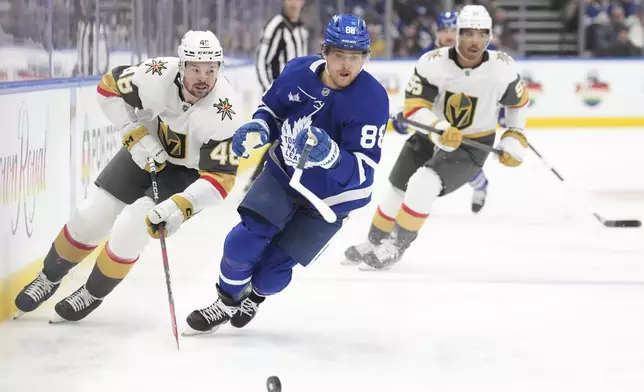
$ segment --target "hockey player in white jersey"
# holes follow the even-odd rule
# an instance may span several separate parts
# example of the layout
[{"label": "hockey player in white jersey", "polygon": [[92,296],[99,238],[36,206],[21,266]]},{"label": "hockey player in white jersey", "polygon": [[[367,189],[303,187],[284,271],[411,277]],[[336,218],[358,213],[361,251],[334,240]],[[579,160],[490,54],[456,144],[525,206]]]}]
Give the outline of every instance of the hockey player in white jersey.
[{"label": "hockey player in white jersey", "polygon": [[[97,96],[104,114],[123,134],[123,147],[99,175],[95,183],[99,187],[93,196],[81,204],[54,241],[44,261],[43,271],[17,295],[15,302],[20,314],[34,310],[56,292],[64,276],[100,245],[111,231],[110,238],[100,250],[96,263],[86,283],[56,305],[53,321],[78,321],[98,307],[106,296],[126,277],[151,237],[158,238],[160,224],[168,235],[172,235],[192,215],[223,200],[233,185],[238,162],[231,149],[231,137],[243,122],[235,111],[240,102],[228,80],[220,74],[223,61],[223,50],[216,36],[211,31],[188,31],[178,47],[179,57],[165,57],[149,59],[137,65],[117,67],[103,76],[97,88]],[[152,157],[157,165],[160,204],[153,202],[148,161]]]},{"label": "hockey player in white jersey", "polygon": [[492,20],[485,8],[479,5],[468,5],[463,8],[457,17],[457,42],[455,47],[443,47],[427,53],[419,59],[407,87],[403,112],[406,118],[441,130],[442,134],[425,134],[418,131],[407,140],[390,174],[390,185],[374,216],[367,241],[349,248],[344,252],[348,263],[365,263],[361,268],[372,269],[387,269],[399,260],[410,245],[429,216],[435,200],[460,188],[478,172],[488,157],[489,153],[460,144],[465,137],[491,146],[495,143],[496,124],[500,107],[506,107],[506,127],[496,148],[505,151],[498,161],[511,168],[520,165],[528,145],[523,131],[526,119],[525,106],[528,101],[528,95],[513,59],[504,52],[487,50],[492,32]]}]

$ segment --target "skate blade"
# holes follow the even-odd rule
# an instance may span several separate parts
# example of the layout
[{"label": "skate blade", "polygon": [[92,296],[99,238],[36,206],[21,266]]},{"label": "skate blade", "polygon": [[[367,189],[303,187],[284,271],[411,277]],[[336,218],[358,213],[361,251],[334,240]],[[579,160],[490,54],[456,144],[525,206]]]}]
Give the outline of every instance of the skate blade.
[{"label": "skate blade", "polygon": [[54,313],[51,317],[49,321],[49,324],[60,324],[70,322],[59,315],[56,313]]},{"label": "skate blade", "polygon": [[340,264],[344,266],[354,266],[358,265],[362,262],[361,260],[355,261],[348,259],[345,258]]},{"label": "skate blade", "polygon": [[215,332],[219,329],[220,326],[217,326],[212,329],[208,331],[201,331],[195,330],[189,327],[181,333],[182,338],[183,337],[188,337],[202,335],[207,335],[211,334]]},{"label": "skate blade", "polygon": [[24,312],[19,310],[14,314],[13,319],[14,320],[16,320],[23,316],[26,313]]},{"label": "skate blade", "polygon": [[393,266],[393,264],[391,264],[381,268],[377,268],[369,265],[365,263],[361,263],[357,268],[361,271],[373,272],[374,270],[375,272],[384,271],[390,270]]}]

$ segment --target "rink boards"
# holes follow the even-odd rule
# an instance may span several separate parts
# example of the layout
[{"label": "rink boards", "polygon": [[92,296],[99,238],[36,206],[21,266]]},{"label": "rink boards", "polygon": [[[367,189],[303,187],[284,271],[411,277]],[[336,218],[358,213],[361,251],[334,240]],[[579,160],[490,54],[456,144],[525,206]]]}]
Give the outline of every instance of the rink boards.
[{"label": "rink boards", "polygon": [[[18,82],[0,86],[0,106],[4,115],[3,133],[4,139],[0,146],[0,321],[13,312],[12,302],[16,292],[35,275],[52,241],[77,204],[89,196],[94,191],[93,180],[120,147],[120,135],[101,113],[95,99],[95,88],[98,78],[85,78],[48,81]],[[644,126],[644,60],[536,60],[519,62],[519,67],[531,96],[528,127],[535,128]],[[371,61],[367,68],[387,89],[390,95],[392,113],[402,107],[405,86],[414,61]],[[238,90],[244,103],[243,108],[233,108],[237,114],[249,118],[257,104],[261,93],[252,64],[225,68],[226,75]],[[241,161],[239,171],[243,171],[256,161],[252,158]]]}]

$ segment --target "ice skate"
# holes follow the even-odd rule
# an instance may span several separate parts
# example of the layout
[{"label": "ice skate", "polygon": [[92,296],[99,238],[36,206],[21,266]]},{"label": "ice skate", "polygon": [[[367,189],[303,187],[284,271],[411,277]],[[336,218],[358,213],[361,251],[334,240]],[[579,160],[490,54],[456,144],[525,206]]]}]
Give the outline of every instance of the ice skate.
[{"label": "ice skate", "polygon": [[57,282],[53,282],[48,279],[43,272],[40,272],[37,277],[20,291],[15,300],[15,304],[19,311],[13,316],[14,320],[17,319],[26,313],[33,311],[39,307],[43,303],[53,296],[59,287],[62,280]]},{"label": "ice skate", "polygon": [[472,199],[472,203],[471,208],[473,213],[479,213],[484,206],[486,201],[487,191],[487,186],[481,190],[474,190]]},{"label": "ice skate", "polygon": [[356,265],[362,262],[365,255],[372,251],[377,246],[368,240],[365,242],[348,247],[344,252],[345,258],[341,263],[343,265]]},{"label": "ice skate", "polygon": [[232,316],[230,322],[232,327],[238,328],[242,328],[246,326],[255,316],[257,314],[259,305],[264,302],[266,297],[260,296],[253,292],[250,296],[246,298],[242,301],[238,311]]},{"label": "ice skate", "polygon": [[223,325],[229,322],[235,313],[239,311],[242,301],[235,301],[220,289],[217,284],[217,289],[219,297],[212,305],[202,309],[194,310],[186,319],[189,329],[183,332],[181,336],[190,336],[200,334],[206,334],[215,332]]},{"label": "ice skate", "polygon": [[70,295],[56,304],[55,309],[55,313],[51,318],[50,323],[53,324],[68,321],[80,321],[97,308],[104,300],[93,295],[86,289],[86,285],[81,287]]},{"label": "ice skate", "polygon": [[377,246],[363,257],[363,264],[359,265],[359,269],[364,271],[383,270],[389,270],[395,263],[399,261],[403,254],[403,249],[400,247],[395,238],[388,238],[390,239],[383,240],[381,244]]}]

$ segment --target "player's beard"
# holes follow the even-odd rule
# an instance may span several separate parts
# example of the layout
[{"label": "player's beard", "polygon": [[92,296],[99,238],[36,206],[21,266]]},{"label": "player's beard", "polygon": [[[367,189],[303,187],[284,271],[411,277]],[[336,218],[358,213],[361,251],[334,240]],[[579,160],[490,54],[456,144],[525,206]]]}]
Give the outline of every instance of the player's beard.
[{"label": "player's beard", "polygon": [[197,82],[186,86],[186,91],[191,95],[198,99],[201,99],[207,96],[212,90],[214,86],[209,86],[207,83]]},{"label": "player's beard", "polygon": [[459,47],[459,54],[464,58],[469,61],[474,61],[480,59],[484,51],[485,46],[480,46],[476,44],[470,44],[466,46],[464,45],[458,45],[461,46],[465,46],[465,48]]}]

